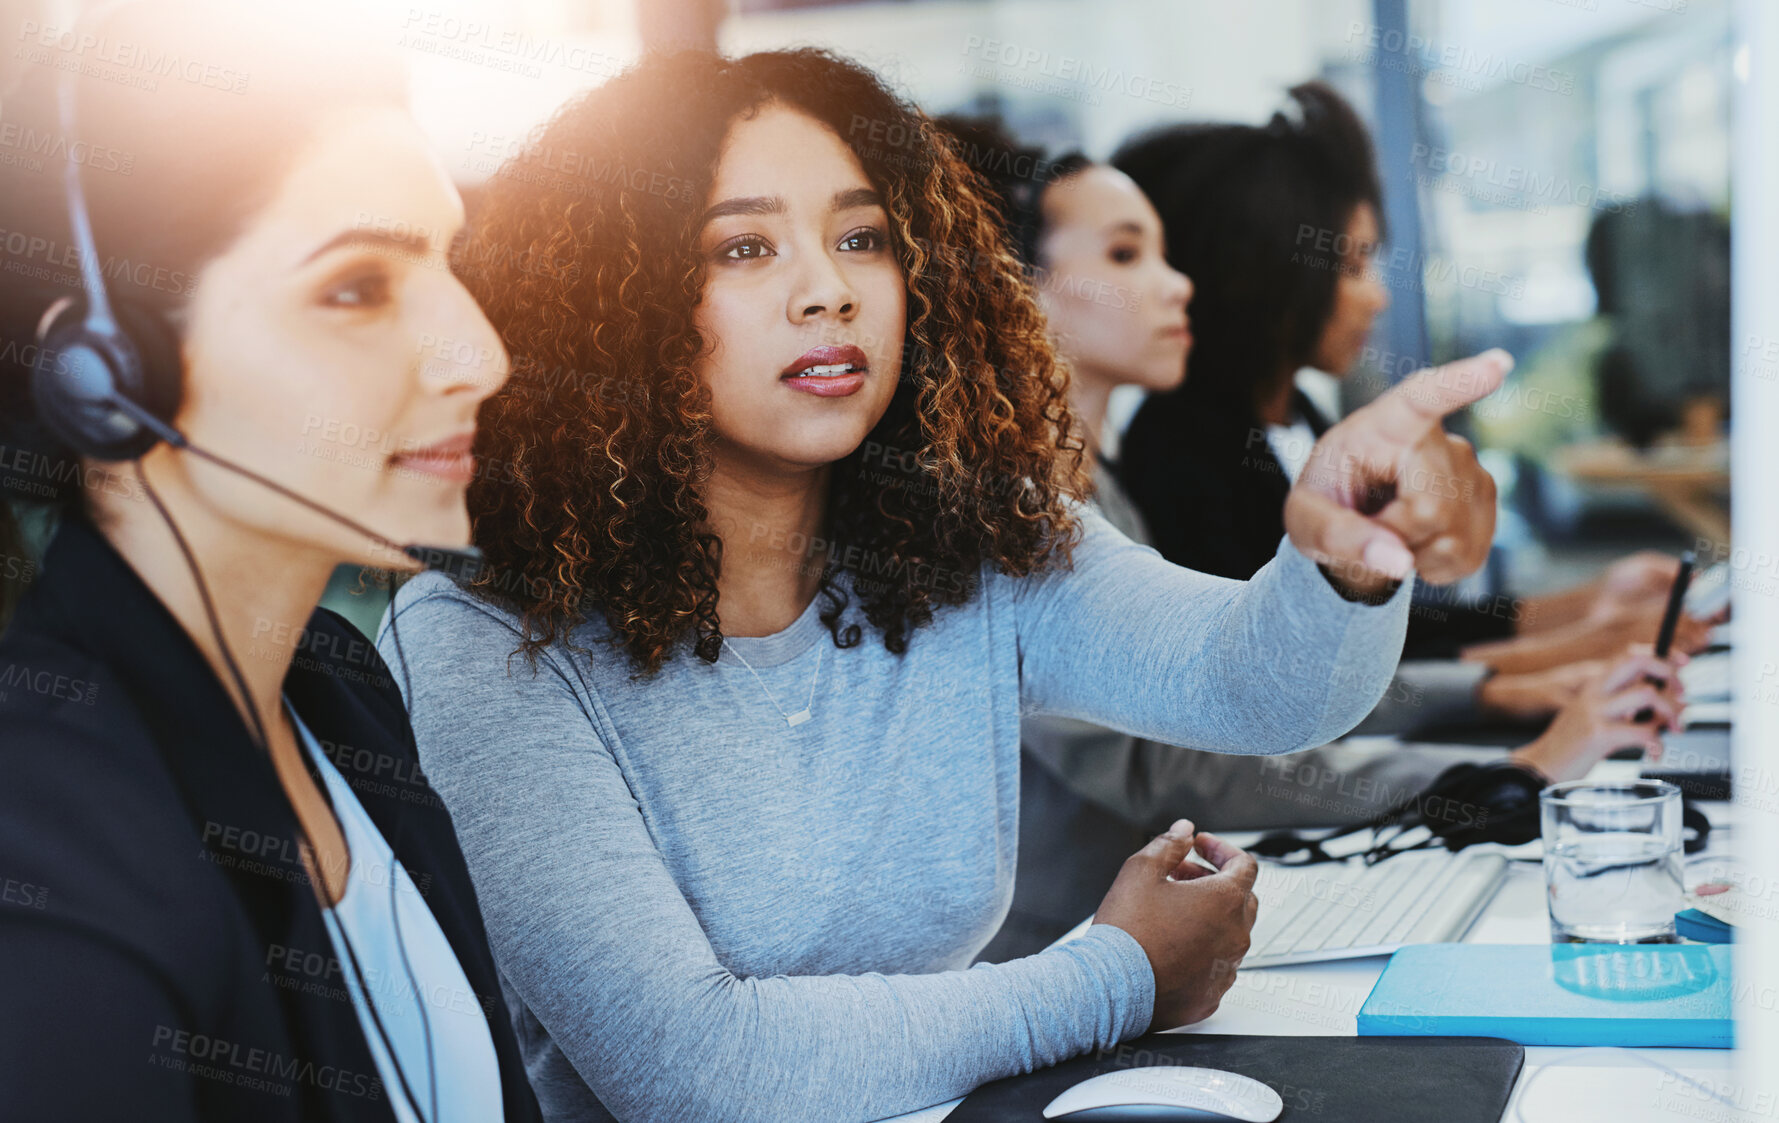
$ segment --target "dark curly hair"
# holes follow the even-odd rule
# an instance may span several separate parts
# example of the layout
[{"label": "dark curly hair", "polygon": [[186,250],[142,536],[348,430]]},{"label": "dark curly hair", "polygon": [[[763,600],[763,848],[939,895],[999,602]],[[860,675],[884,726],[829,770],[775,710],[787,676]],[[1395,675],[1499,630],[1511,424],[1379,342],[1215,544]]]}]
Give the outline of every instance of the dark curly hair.
[{"label": "dark curly hair", "polygon": [[1080,529],[1068,503],[1090,490],[1067,402],[1067,375],[1049,344],[1027,278],[1007,245],[984,180],[963,163],[928,118],[858,65],[818,50],[790,50],[730,59],[699,51],[654,56],[568,104],[494,175],[455,264],[513,354],[513,378],[483,406],[469,504],[476,539],[490,562],[471,588],[520,612],[527,656],[569,635],[593,610],[601,613],[640,674],[657,672],[684,638],[702,660],[716,662],[722,640],[717,583],[724,549],[700,494],[712,468],[710,398],[694,369],[709,344],[693,326],[707,268],[697,251],[697,223],[731,123],[773,102],[825,123],[849,146],[884,199],[909,298],[902,367],[890,406],[864,443],[832,468],[820,581],[825,621],[837,647],[857,645],[861,629],[839,624],[848,599],[835,580],[843,571],[887,649],[900,654],[937,605],[968,602],[985,561],[1014,576],[1068,563]]}]

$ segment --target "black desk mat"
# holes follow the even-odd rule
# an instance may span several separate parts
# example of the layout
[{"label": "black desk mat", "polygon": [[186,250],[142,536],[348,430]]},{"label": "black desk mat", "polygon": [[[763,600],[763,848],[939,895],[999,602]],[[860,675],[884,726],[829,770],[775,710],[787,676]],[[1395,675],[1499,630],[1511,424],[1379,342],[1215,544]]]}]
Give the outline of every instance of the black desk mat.
[{"label": "black desk mat", "polygon": [[1324,1037],[1185,1034],[1152,1034],[1045,1069],[987,1084],[971,1094],[947,1119],[947,1123],[1041,1123],[1043,1108],[1070,1086],[1094,1076],[1135,1067],[1174,1064],[1222,1069],[1258,1079],[1278,1092],[1285,1104],[1280,1123],[1500,1123],[1525,1058],[1522,1046],[1503,1039],[1479,1037]]}]

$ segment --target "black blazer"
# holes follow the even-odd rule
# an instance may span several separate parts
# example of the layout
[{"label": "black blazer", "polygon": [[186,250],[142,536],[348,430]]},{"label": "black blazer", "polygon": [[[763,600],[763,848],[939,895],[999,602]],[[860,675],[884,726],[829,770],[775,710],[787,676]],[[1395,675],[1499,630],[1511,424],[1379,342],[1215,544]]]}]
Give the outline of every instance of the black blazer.
[{"label": "black blazer", "polygon": [[[38,1120],[392,1120],[395,1089],[383,1087],[297,853],[297,821],[272,767],[190,637],[105,538],[84,521],[65,519],[0,646],[0,1041],[0,1083],[7,1117]],[[483,1006],[500,1062],[506,1120],[538,1120],[470,881],[447,813],[422,776],[401,696],[371,643],[335,613],[315,611],[284,689],[414,880],[458,957],[474,995],[438,997]]]},{"label": "black blazer", "polygon": [[[1284,531],[1283,510],[1292,484],[1267,442],[1265,425],[1256,419],[1168,393],[1149,396],[1133,418],[1120,444],[1119,480],[1142,515],[1158,552],[1174,563],[1218,576],[1247,580],[1274,556]],[[1330,424],[1301,391],[1294,391],[1295,407],[1319,439]]]},{"label": "black blazer", "polygon": [[[1156,549],[1173,563],[1219,576],[1247,580],[1273,557],[1284,533],[1283,512],[1291,483],[1266,440],[1266,426],[1250,413],[1170,392],[1149,396],[1134,417],[1120,443],[1119,480],[1145,520]],[[1434,587],[1418,587],[1405,641],[1404,658],[1451,658],[1465,645],[1512,635],[1513,614],[1465,603]],[[1319,438],[1331,424],[1301,391],[1294,390],[1294,406]]]}]

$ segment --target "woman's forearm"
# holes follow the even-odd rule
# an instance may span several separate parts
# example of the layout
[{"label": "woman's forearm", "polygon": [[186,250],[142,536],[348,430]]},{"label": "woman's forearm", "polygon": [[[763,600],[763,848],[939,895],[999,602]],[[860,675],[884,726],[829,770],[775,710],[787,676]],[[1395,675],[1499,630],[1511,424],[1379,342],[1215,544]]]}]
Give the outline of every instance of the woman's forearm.
[{"label": "woman's forearm", "polygon": [[1603,641],[1597,633],[1577,622],[1508,639],[1470,645],[1460,652],[1460,660],[1486,664],[1499,674],[1522,674],[1597,658],[1602,654]]},{"label": "woman's forearm", "polygon": [[1168,744],[1247,754],[1281,753],[1319,746],[1346,733],[1372,709],[1391,679],[1401,651],[1410,594],[1408,581],[1383,605],[1346,601],[1314,564],[1286,540],[1270,562],[1248,583],[1213,577],[1173,565],[1119,533],[1090,511],[1074,569],[1023,580],[1017,599],[1024,696],[1032,711],[1080,719]]}]

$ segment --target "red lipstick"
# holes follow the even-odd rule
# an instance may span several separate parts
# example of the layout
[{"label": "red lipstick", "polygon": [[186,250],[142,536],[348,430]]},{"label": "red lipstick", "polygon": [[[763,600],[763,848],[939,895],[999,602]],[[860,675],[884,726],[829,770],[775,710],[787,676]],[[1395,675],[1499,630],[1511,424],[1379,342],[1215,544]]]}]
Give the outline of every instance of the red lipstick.
[{"label": "red lipstick", "polygon": [[869,371],[868,361],[863,351],[854,344],[817,346],[804,353],[781,373],[781,381],[794,389],[823,397],[840,397],[852,395],[861,388]]}]

